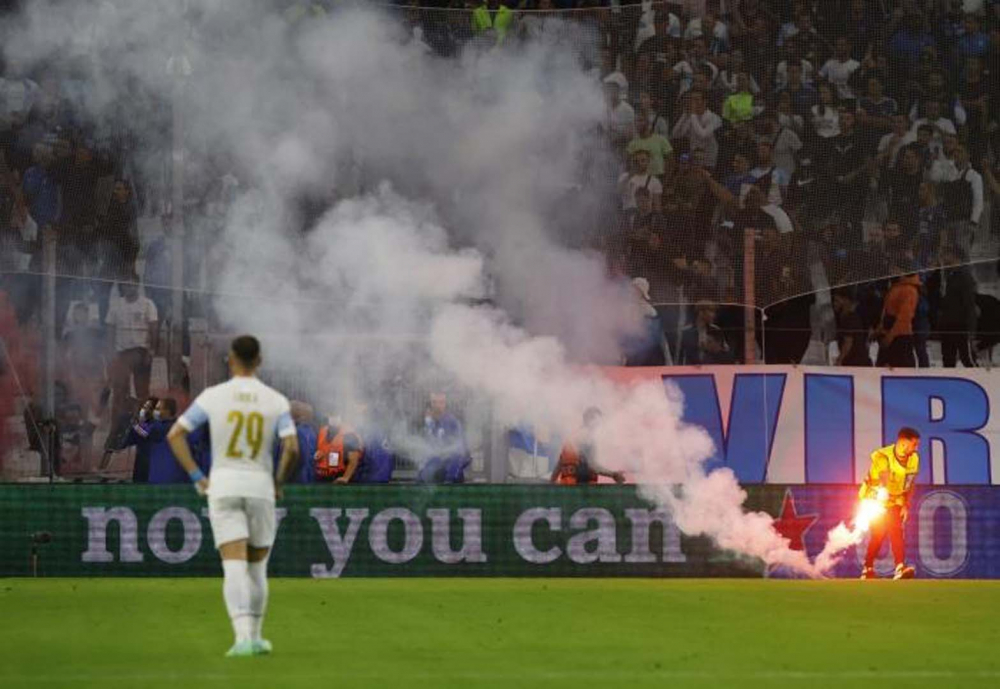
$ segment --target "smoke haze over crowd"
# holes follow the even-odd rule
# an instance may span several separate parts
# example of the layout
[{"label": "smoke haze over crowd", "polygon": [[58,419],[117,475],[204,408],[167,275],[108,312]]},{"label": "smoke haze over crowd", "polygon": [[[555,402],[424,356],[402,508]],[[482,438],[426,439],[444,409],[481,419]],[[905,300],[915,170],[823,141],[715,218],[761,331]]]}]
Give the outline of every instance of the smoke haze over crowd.
[{"label": "smoke haze over crowd", "polygon": [[[449,380],[490,405],[499,424],[537,423],[570,438],[588,407],[602,408],[605,420],[595,439],[602,465],[630,473],[648,499],[668,508],[685,534],[706,534],[726,548],[807,574],[813,570],[804,554],[791,551],[766,514],[743,513],[744,493],[729,469],[706,474],[702,464],[713,452],[707,433],[680,421],[682,399],[656,382],[622,390],[582,363],[616,364],[621,338],[642,326],[631,285],[608,279],[604,258],[575,248],[553,218],[586,218],[586,208],[568,207],[562,199],[581,184],[580,165],[606,111],[599,85],[577,52],[544,40],[512,52],[474,44],[454,61],[436,57],[394,17],[368,9],[344,9],[324,18],[291,24],[263,0],[205,0],[182,3],[131,0],[123,2],[28,3],[24,14],[5,28],[5,59],[22,70],[43,62],[78,75],[78,104],[98,123],[120,122],[159,137],[180,107],[186,176],[195,181],[229,174],[238,182],[220,234],[204,240],[208,290],[225,329],[261,334],[269,369],[293,367],[310,371],[314,397],[332,409],[359,402],[377,407],[384,385],[402,367],[427,380]],[[322,211],[304,220],[303,200],[318,200]]]}]

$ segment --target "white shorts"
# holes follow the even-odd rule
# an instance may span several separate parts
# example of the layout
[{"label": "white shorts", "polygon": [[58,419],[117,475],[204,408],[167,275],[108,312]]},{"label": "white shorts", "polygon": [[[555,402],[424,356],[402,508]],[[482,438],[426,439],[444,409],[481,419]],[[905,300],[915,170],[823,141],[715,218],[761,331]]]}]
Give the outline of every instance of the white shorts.
[{"label": "white shorts", "polygon": [[227,497],[209,499],[209,516],[216,548],[224,544],[240,540],[247,540],[249,546],[259,548],[272,547],[275,538],[276,524],[275,505],[273,501],[261,498]]}]

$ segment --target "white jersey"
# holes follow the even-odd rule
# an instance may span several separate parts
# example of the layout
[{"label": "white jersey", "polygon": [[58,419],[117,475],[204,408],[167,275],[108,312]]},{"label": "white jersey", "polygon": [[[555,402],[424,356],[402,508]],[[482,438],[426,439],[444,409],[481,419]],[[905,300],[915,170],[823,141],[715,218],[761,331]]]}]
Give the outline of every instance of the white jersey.
[{"label": "white jersey", "polygon": [[210,430],[212,458],[209,493],[210,498],[238,497],[274,499],[274,449],[280,438],[289,438],[297,433],[291,417],[289,400],[254,377],[234,377],[227,382],[205,389],[177,421],[189,433],[207,422]]}]

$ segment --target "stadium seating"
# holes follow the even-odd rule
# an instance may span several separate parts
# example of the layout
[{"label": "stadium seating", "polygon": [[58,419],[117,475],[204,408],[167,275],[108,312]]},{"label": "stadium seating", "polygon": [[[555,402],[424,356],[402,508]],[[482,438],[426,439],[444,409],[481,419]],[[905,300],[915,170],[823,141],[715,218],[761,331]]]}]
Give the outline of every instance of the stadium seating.
[{"label": "stadium seating", "polygon": [[[1000,185],[994,161],[1000,145],[1000,2],[981,2],[966,16],[947,3],[779,0],[702,0],[600,3],[587,0],[522,0],[504,20],[493,2],[483,6],[443,1],[384,7],[428,53],[454,60],[464,50],[518,51],[534,42],[555,42],[572,52],[607,98],[607,118],[589,140],[591,151],[561,208],[587,197],[601,200],[587,228],[552,226],[568,246],[602,252],[613,277],[635,279],[664,344],[653,359],[664,364],[806,363],[828,365],[869,362],[899,364],[879,341],[892,281],[917,274],[912,321],[896,326],[908,365],[955,365],[956,354],[972,348],[986,361],[1000,326],[995,310],[997,237],[993,217]],[[116,403],[108,404],[110,359],[92,340],[101,338],[108,314],[122,298],[119,286],[139,279],[142,295],[154,304],[160,338],[151,344],[146,374],[153,390],[198,389],[222,377],[226,338],[207,295],[213,290],[204,250],[244,181],[222,156],[202,162],[212,176],[173,186],[170,105],[157,93],[136,93],[164,116],[159,132],[134,131],[128,121],[87,121],[80,103],[82,85],[75,65],[41,63],[22,70],[9,63],[0,77],[0,281],[3,348],[0,359],[0,467],[8,479],[41,473],[27,441],[40,423],[28,405],[45,397],[61,427],[59,473],[126,475],[128,456],[102,457]],[[386,426],[409,423],[420,414],[428,388],[416,385],[384,413]],[[325,20],[336,2],[294,2],[282,17],[291,25]],[[329,199],[302,199],[303,229],[329,205]],[[39,373],[46,338],[52,338],[54,381]],[[969,304],[959,289],[968,289],[981,306],[956,314],[956,304]],[[287,379],[285,390],[296,397],[296,381]],[[412,466],[396,457],[404,477]],[[485,417],[483,410],[466,410],[467,417]],[[180,240],[173,225],[187,223]]]}]

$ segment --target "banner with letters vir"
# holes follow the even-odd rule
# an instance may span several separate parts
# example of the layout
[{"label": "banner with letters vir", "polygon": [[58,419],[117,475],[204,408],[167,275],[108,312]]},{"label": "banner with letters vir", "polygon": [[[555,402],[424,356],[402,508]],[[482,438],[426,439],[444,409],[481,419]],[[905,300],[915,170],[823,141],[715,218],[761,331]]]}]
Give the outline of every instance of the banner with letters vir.
[{"label": "banner with letters vir", "polygon": [[1000,374],[984,369],[879,369],[777,366],[715,367],[627,368],[604,369],[609,376],[624,382],[653,378],[662,380],[666,390],[675,389],[683,395],[685,419],[706,429],[715,441],[716,453],[710,466],[730,466],[742,483],[805,484],[842,484],[859,482],[869,466],[870,452],[893,441],[900,426],[914,427],[922,434],[920,485],[1000,485]]},{"label": "banner with letters vir", "polygon": [[[475,485],[436,488],[409,486],[351,487],[317,486],[292,487],[280,505],[280,523],[270,570],[277,576],[325,577],[360,576],[624,576],[702,577],[711,576],[780,576],[782,572],[766,572],[761,563],[718,550],[707,539],[680,535],[669,516],[640,499],[631,486],[497,486]],[[188,486],[168,487],[114,485],[1,485],[0,490],[0,576],[29,576],[33,535],[50,533],[51,542],[36,545],[41,576],[212,576],[221,572],[203,501]],[[907,527],[908,556],[923,577],[1000,578],[1000,487],[923,487],[917,492]],[[814,555],[822,548],[828,530],[851,515],[856,499],[855,486],[793,486],[749,485],[747,508],[769,512],[792,545]],[[858,553],[849,551],[833,575],[858,576]],[[891,570],[891,560],[880,561],[882,572]]]}]

